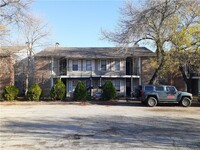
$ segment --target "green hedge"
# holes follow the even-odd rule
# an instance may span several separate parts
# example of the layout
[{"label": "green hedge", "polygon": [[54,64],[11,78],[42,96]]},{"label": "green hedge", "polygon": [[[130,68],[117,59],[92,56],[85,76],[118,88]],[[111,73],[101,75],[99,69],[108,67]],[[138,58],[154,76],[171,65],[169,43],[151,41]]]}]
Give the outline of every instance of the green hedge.
[{"label": "green hedge", "polygon": [[42,91],[42,90],[38,84],[36,83],[37,84],[33,84],[29,89],[27,93],[27,97],[30,101],[31,100],[39,101]]},{"label": "green hedge", "polygon": [[86,101],[88,96],[87,90],[85,85],[82,81],[78,81],[77,85],[73,94],[73,96],[74,100],[81,101]]},{"label": "green hedge", "polygon": [[117,95],[116,90],[111,81],[105,81],[107,82],[103,85],[102,90],[103,91],[102,96],[103,100],[110,100],[116,98]]},{"label": "green hedge", "polygon": [[19,92],[18,88],[16,86],[12,85],[7,85],[9,86],[6,86],[3,92],[3,97],[5,100],[9,100],[10,101],[15,99],[15,97],[16,99]]},{"label": "green hedge", "polygon": [[66,95],[66,88],[65,84],[60,80],[62,79],[57,79],[53,87],[51,88],[50,95],[53,100],[64,100]]}]

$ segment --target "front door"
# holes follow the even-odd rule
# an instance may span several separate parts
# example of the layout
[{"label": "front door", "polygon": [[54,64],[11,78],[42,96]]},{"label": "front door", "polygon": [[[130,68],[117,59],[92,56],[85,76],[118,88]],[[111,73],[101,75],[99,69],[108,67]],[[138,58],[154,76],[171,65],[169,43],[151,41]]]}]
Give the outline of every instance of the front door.
[{"label": "front door", "polygon": [[131,96],[131,79],[126,79],[126,96],[129,97]]}]

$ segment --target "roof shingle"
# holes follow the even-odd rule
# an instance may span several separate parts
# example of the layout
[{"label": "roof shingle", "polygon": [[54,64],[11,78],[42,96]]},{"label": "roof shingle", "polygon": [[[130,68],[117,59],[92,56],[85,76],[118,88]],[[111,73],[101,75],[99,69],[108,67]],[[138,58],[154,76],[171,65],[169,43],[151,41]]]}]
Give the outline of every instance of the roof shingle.
[{"label": "roof shingle", "polygon": [[129,56],[142,56],[144,57],[155,56],[155,53],[144,47],[136,47],[124,49],[117,47],[81,47],[59,47],[55,48],[51,47],[52,48],[47,48],[40,52],[36,54],[36,57],[56,57],[75,58],[125,58]]}]

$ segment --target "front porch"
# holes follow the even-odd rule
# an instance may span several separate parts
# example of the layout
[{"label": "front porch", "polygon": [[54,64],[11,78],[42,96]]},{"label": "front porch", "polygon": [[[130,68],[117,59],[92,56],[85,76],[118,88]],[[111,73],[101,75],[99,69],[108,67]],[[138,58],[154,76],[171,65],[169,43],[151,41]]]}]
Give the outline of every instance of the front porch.
[{"label": "front porch", "polygon": [[97,75],[93,76],[59,76],[52,78],[52,85],[50,86],[53,86],[54,81],[58,78],[60,78],[66,86],[66,97],[73,97],[73,93],[78,82],[80,80],[84,82],[88,91],[90,94],[90,96],[95,96],[96,93],[101,92],[102,92],[102,87],[105,83],[107,80],[111,80],[116,89],[117,93],[119,97],[131,97],[133,92],[135,88],[135,86],[139,85],[140,80],[140,76],[132,75],[125,75],[111,76],[101,75],[103,76]]}]

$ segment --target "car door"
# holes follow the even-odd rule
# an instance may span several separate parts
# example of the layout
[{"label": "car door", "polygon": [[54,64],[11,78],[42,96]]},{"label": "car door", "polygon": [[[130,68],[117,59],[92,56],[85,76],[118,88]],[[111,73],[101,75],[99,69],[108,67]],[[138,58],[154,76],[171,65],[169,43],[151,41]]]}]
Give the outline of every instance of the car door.
[{"label": "car door", "polygon": [[175,87],[173,86],[166,86],[166,100],[169,101],[176,101],[177,99],[178,92],[177,91]]},{"label": "car door", "polygon": [[158,96],[158,99],[162,102],[163,100],[164,102],[166,98],[167,96],[167,95],[165,91],[164,86],[156,86],[155,89]]}]

